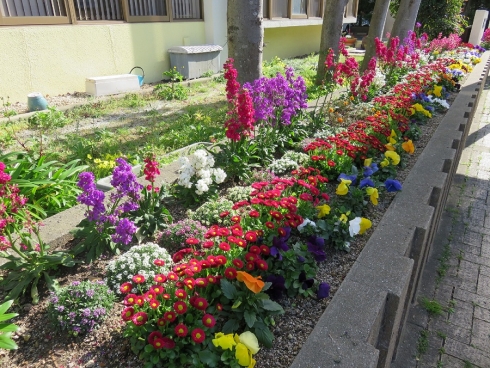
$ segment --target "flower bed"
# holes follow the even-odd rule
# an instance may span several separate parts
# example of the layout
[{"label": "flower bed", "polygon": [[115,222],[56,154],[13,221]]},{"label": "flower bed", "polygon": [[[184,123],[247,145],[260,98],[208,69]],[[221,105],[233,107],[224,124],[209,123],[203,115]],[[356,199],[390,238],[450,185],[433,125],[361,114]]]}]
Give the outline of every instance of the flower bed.
[{"label": "flower bed", "polygon": [[[121,315],[127,323],[125,334],[129,339],[132,350],[150,365],[181,366],[216,366],[220,364],[232,366],[253,366],[258,343],[266,347],[271,346],[273,338],[269,326],[274,325],[274,315],[282,313],[282,307],[274,301],[282,295],[328,297],[329,285],[315,278],[318,262],[325,261],[327,245],[342,250],[349,250],[353,237],[364,233],[372,224],[364,215],[366,207],[377,205],[381,194],[401,190],[401,185],[395,178],[397,169],[414,150],[413,142],[417,137],[416,124],[431,116],[431,109],[442,106],[446,89],[454,87],[453,77],[460,75],[450,71],[469,67],[450,58],[440,58],[406,74],[404,82],[393,86],[388,95],[373,98],[375,111],[336,134],[312,142],[305,146],[305,151],[310,157],[310,163],[292,171],[289,176],[253,182],[249,198],[235,202],[230,208],[217,214],[216,225],[209,227],[202,238],[191,237],[186,240],[188,246],[173,255],[172,271],[156,274],[150,288],[144,287],[148,277],[141,272],[125,274],[126,278],[120,287],[126,306]],[[257,117],[251,101],[269,97],[251,85],[251,93],[236,84],[234,68],[228,62],[227,72],[230,112],[227,135],[230,139],[215,158],[229,176],[245,178],[256,161],[251,153],[259,147],[273,158],[291,145],[293,133],[299,136],[304,128],[299,121],[285,119],[283,114],[291,104],[297,113],[301,107],[301,84],[288,72],[286,81],[292,86],[290,95],[277,93],[278,99],[273,115]],[[126,214],[139,210],[133,206],[141,199],[133,192],[133,181],[123,161],[118,161],[118,174],[128,180],[116,182],[116,186],[124,184],[125,191],[118,189],[113,200],[112,212],[104,212],[98,193],[85,178],[80,182],[85,192],[81,197],[88,206],[95,231],[103,227],[107,249],[115,249],[115,243],[134,233]],[[332,76],[350,84],[349,100],[358,103],[374,94],[367,81],[373,80],[373,68],[361,77],[353,71],[353,61],[348,58],[343,65],[332,65]],[[397,53],[392,50],[379,50],[387,78],[392,82],[400,76],[395,67],[415,68],[414,59],[418,51],[409,52],[408,47]],[[148,210],[142,212],[161,219],[162,212],[155,212],[154,199],[163,193],[154,186],[155,169],[145,172],[152,184],[144,190]],[[343,110],[332,104],[311,122],[312,126]],[[90,260],[100,252],[98,243],[84,242]],[[208,182],[201,182],[195,192],[198,200],[209,193]],[[119,202],[128,192],[131,202]],[[201,172],[199,180],[210,180],[209,176]],[[163,266],[161,259],[147,261]],[[151,222],[148,217],[138,227]],[[125,218],[124,229],[117,229]],[[155,168],[150,159],[147,164]]]}]

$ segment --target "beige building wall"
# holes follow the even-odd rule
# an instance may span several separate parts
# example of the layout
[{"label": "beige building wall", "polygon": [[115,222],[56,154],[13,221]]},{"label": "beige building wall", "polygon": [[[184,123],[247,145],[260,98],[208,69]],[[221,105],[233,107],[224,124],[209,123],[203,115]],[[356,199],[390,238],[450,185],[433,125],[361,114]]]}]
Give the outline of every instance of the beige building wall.
[{"label": "beige building wall", "polygon": [[321,23],[320,25],[302,26],[267,28],[264,29],[264,42],[265,46],[263,50],[263,60],[271,60],[275,55],[282,59],[285,58],[298,56],[308,54],[319,51],[321,31]]},{"label": "beige building wall", "polygon": [[[9,96],[11,102],[27,101],[26,95],[31,92],[40,92],[45,95],[56,95],[85,90],[85,78],[90,77],[128,73],[133,66],[141,66],[145,72],[145,82],[155,82],[162,79],[162,73],[171,67],[167,49],[174,46],[205,44],[204,21],[190,22],[121,23],[115,24],[57,25],[39,26],[0,27],[0,96],[5,97]],[[134,74],[140,74],[138,69]]]}]

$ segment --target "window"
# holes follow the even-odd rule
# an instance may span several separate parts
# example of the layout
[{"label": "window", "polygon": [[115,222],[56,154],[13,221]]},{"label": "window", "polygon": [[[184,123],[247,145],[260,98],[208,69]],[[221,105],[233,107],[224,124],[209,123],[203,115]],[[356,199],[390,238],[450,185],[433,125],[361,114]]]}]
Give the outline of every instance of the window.
[{"label": "window", "polygon": [[152,22],[178,20],[191,20],[202,19],[202,0],[0,0],[0,25],[62,24],[74,23],[86,21],[116,21],[139,22]]},{"label": "window", "polygon": [[[323,5],[327,0],[263,0],[263,17],[267,19],[290,18],[292,19],[297,18],[322,18],[323,14]],[[349,1],[345,9],[345,18],[349,18],[357,14],[358,0],[349,0]]]}]

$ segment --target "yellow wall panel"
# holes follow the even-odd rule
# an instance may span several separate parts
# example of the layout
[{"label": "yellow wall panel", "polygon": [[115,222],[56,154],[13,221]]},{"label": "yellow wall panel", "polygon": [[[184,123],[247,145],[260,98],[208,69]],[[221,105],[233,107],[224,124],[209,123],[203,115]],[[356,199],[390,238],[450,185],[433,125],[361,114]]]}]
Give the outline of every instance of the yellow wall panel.
[{"label": "yellow wall panel", "polygon": [[313,25],[311,26],[297,26],[289,27],[267,28],[264,29],[264,41],[265,45],[263,54],[264,60],[270,60],[277,55],[280,59],[304,55],[319,51],[321,30],[322,25]]},{"label": "yellow wall panel", "polygon": [[5,97],[9,96],[11,101],[27,101],[26,95],[31,92],[40,92],[46,95],[56,95],[77,91],[85,91],[85,78],[90,77],[128,73],[136,64],[145,70],[145,82],[155,82],[162,79],[162,73],[171,67],[167,49],[174,46],[183,45],[184,37],[189,39],[190,45],[205,44],[204,22],[198,22],[168,22],[148,23],[92,24],[7,27],[0,27],[0,96]]}]

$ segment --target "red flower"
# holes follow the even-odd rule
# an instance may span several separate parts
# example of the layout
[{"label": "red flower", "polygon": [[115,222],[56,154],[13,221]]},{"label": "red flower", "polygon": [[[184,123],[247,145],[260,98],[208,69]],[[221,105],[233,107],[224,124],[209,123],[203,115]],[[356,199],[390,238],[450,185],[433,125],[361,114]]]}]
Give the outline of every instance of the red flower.
[{"label": "red flower", "polygon": [[229,244],[225,242],[221,242],[219,245],[219,248],[224,251],[229,251],[231,249]]},{"label": "red flower", "polygon": [[133,294],[129,294],[125,297],[124,302],[124,304],[127,305],[134,305],[137,297],[137,295]]},{"label": "red flower", "polygon": [[157,325],[160,327],[164,327],[166,323],[167,322],[165,318],[159,318],[157,321]]},{"label": "red flower", "polygon": [[195,285],[196,281],[196,280],[190,277],[188,279],[187,277],[184,281],[185,286],[190,289],[193,289]]},{"label": "red flower", "polygon": [[177,274],[173,272],[169,272],[167,275],[167,278],[172,281],[178,281],[179,278]]},{"label": "red flower", "polygon": [[232,234],[235,236],[241,236],[243,235],[243,231],[242,227],[238,224],[234,224],[231,228]]},{"label": "red flower", "polygon": [[227,217],[230,213],[229,211],[224,211],[220,213],[219,216],[221,218]]},{"label": "red flower", "polygon": [[266,245],[261,245],[260,247],[261,253],[265,255],[269,255],[270,253],[270,248]]},{"label": "red flower", "polygon": [[237,245],[242,248],[246,248],[247,244],[247,243],[244,239],[238,238],[236,242]]},{"label": "red flower", "polygon": [[222,311],[223,309],[223,307],[221,303],[217,303],[216,305],[216,309],[219,311]]},{"label": "red flower", "polygon": [[236,268],[241,269],[243,268],[244,264],[242,260],[238,259],[234,259],[232,262]]},{"label": "red flower", "polygon": [[185,290],[181,289],[177,289],[175,292],[175,296],[180,299],[185,299],[187,296],[187,294]]},{"label": "red flower", "polygon": [[285,229],[284,228],[280,228],[278,229],[278,233],[281,237],[285,237],[287,233]]},{"label": "red flower", "polygon": [[231,280],[235,279],[237,275],[237,271],[236,269],[232,267],[227,267],[229,268],[226,268],[224,273],[226,278],[230,279]]},{"label": "red flower", "polygon": [[222,255],[219,255],[215,257],[217,264],[221,265],[225,265],[227,263],[227,259],[226,257]]},{"label": "red flower", "polygon": [[164,313],[163,319],[168,322],[173,322],[176,318],[176,313],[172,311],[168,311]]},{"label": "red flower", "polygon": [[248,262],[252,262],[256,260],[258,258],[257,255],[257,254],[249,252],[245,254],[245,258]]},{"label": "red flower", "polygon": [[186,244],[191,245],[195,245],[199,244],[200,241],[198,239],[194,238],[189,238],[187,239],[186,240]]},{"label": "red flower", "polygon": [[121,293],[125,293],[124,294],[131,292],[131,291],[133,287],[131,283],[127,282],[124,282],[126,283],[121,284],[120,289]]},{"label": "red flower", "polygon": [[261,259],[257,259],[255,262],[256,265],[258,269],[265,271],[268,269],[268,265],[267,262]]},{"label": "red flower", "polygon": [[160,338],[160,340],[163,336],[161,332],[159,331],[154,331],[152,332],[151,332],[148,338],[148,342],[151,344],[153,344],[153,343],[156,338]]},{"label": "red flower", "polygon": [[231,221],[234,223],[239,223],[241,221],[241,217],[239,216],[233,216],[232,218],[231,216]]},{"label": "red flower", "polygon": [[253,271],[255,269],[255,265],[254,262],[247,262],[246,265],[246,269],[249,271]]},{"label": "red flower", "polygon": [[301,200],[308,201],[313,201],[313,198],[311,194],[307,193],[301,193],[299,197]]},{"label": "red flower", "polygon": [[180,337],[184,337],[187,336],[188,332],[188,327],[181,323],[176,325],[174,331],[176,335]]},{"label": "red flower", "polygon": [[200,287],[206,287],[208,284],[208,280],[205,278],[200,278],[196,279],[196,280],[195,284]]},{"label": "red flower", "polygon": [[283,219],[283,215],[280,212],[276,211],[271,211],[269,212],[272,217],[277,221],[279,221]]},{"label": "red flower", "polygon": [[152,309],[156,309],[160,306],[160,302],[159,301],[155,299],[156,300],[151,300],[149,303],[149,304]]},{"label": "red flower", "polygon": [[257,233],[256,235],[255,231],[247,231],[245,235],[245,239],[250,242],[256,242],[257,240]]},{"label": "red flower", "polygon": [[144,312],[136,312],[131,318],[132,322],[137,326],[139,326],[143,325],[147,322],[148,318],[147,314]]},{"label": "red flower", "polygon": [[214,245],[214,241],[211,241],[210,240],[203,242],[202,247],[202,248],[209,249],[213,247]]},{"label": "red flower", "polygon": [[135,304],[139,306],[143,306],[144,305],[144,301],[145,301],[143,296],[136,296],[134,300],[134,304]]},{"label": "red flower", "polygon": [[153,263],[158,266],[163,266],[165,265],[165,261],[160,259],[155,259]]},{"label": "red flower", "polygon": [[146,278],[142,275],[136,274],[138,275],[133,276],[132,281],[133,279],[133,282],[137,284],[141,284],[144,283],[145,279]]},{"label": "red flower", "polygon": [[187,309],[187,305],[185,302],[181,301],[178,301],[174,303],[173,307],[177,314],[182,314],[186,313]]},{"label": "red flower", "polygon": [[205,339],[206,336],[204,331],[201,329],[197,328],[193,330],[191,334],[192,340],[197,343],[202,343]]},{"label": "red flower", "polygon": [[328,160],[327,163],[329,167],[335,167],[336,165],[336,163],[332,160]]},{"label": "red flower", "polygon": [[171,295],[167,293],[166,293],[162,295],[162,298],[166,300],[170,300],[171,299]]},{"label": "red flower", "polygon": [[176,345],[174,341],[171,339],[167,337],[164,337],[160,338],[155,338],[152,345],[156,350],[164,348],[167,349],[173,349],[175,346]]},{"label": "red flower", "polygon": [[196,298],[194,303],[194,307],[199,310],[204,310],[207,308],[208,304],[207,300],[201,297],[197,297],[199,298]]},{"label": "red flower", "polygon": [[134,308],[130,307],[127,307],[122,311],[121,316],[124,321],[128,321],[132,319],[132,317],[134,314]]},{"label": "red flower", "polygon": [[154,295],[159,295],[163,293],[165,291],[164,287],[163,287],[159,285],[156,285],[152,286],[150,290],[154,292],[156,294]]},{"label": "red flower", "polygon": [[205,314],[202,319],[203,325],[209,328],[211,328],[215,326],[216,322],[215,318],[210,314]]},{"label": "red flower", "polygon": [[144,298],[146,301],[150,301],[155,299],[156,298],[156,294],[150,289],[149,291],[144,294]]},{"label": "red flower", "polygon": [[259,247],[255,245],[254,245],[249,248],[249,252],[255,254],[260,254],[260,252],[261,252]]},{"label": "red flower", "polygon": [[253,218],[257,218],[260,217],[260,213],[259,212],[255,210],[251,210],[249,213],[249,216]]},{"label": "red flower", "polygon": [[269,221],[268,220],[265,224],[266,227],[270,229],[274,229],[275,227],[274,223],[273,223]]}]

